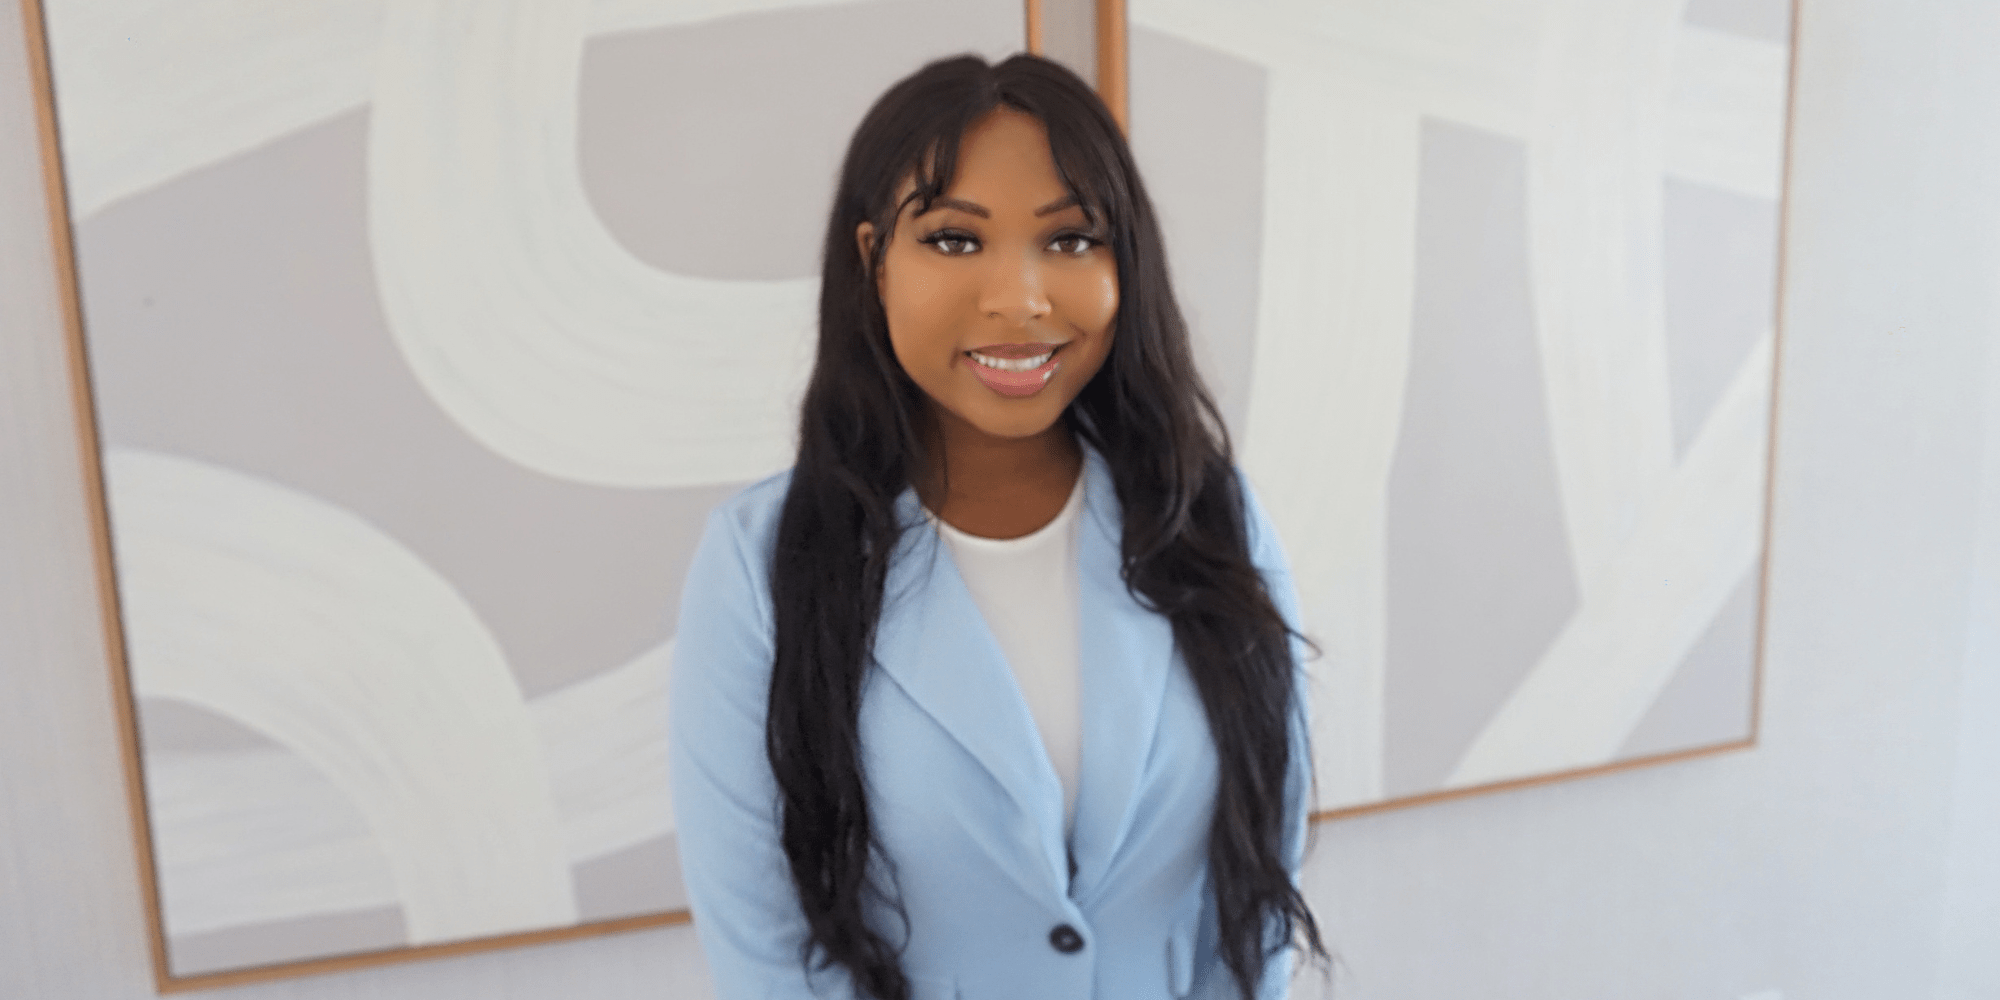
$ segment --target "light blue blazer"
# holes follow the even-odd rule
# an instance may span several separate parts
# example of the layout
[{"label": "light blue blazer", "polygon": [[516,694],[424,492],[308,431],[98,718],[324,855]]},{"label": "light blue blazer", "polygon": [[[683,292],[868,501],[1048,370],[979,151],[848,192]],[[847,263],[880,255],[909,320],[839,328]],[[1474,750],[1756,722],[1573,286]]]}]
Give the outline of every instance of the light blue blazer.
[{"label": "light blue blazer", "polygon": [[[1078,539],[1082,741],[1077,813],[1066,850],[1063,793],[1010,667],[934,528],[909,529],[889,571],[876,642],[878,665],[864,680],[860,730],[872,821],[910,921],[902,961],[917,1000],[1159,1000],[1166,997],[1235,998],[1238,988],[1215,952],[1215,906],[1206,889],[1208,829],[1218,770],[1201,703],[1164,617],[1140,607],[1119,579],[1121,515],[1105,461],[1086,450],[1084,515]],[[766,708],[773,649],[768,566],[789,474],[780,474],[743,490],[712,513],[685,583],[670,693],[673,800],[685,882],[698,933],[721,1000],[851,999],[856,995],[843,967],[807,973],[800,959],[807,930],[779,841],[778,794],[765,753]],[[1268,519],[1246,490],[1251,552],[1283,616],[1297,628],[1295,591]],[[1303,708],[1293,730],[1285,852],[1296,878],[1307,824],[1309,773]],[[1267,967],[1259,1000],[1285,997],[1291,963],[1282,954]],[[897,501],[905,524],[925,525],[913,490]],[[897,941],[902,927],[878,907],[871,924]]]}]

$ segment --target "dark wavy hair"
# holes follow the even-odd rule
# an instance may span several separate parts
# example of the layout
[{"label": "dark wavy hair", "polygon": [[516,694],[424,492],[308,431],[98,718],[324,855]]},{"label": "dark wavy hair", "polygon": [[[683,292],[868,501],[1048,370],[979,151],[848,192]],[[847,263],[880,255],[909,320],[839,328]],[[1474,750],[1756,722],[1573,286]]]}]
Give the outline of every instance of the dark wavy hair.
[{"label": "dark wavy hair", "polygon": [[[896,497],[931,467],[932,405],[895,359],[874,276],[904,206],[927,210],[953,178],[960,139],[969,126],[997,107],[1017,108],[1042,122],[1062,182],[1109,235],[1121,291],[1109,357],[1061,418],[1066,429],[1106,459],[1123,513],[1122,577],[1136,600],[1170,619],[1178,649],[1201,697],[1221,772],[1208,837],[1209,884],[1218,914],[1221,956],[1249,999],[1269,957],[1297,939],[1323,959],[1319,930],[1282,857],[1291,725],[1300,724],[1290,633],[1249,556],[1245,512],[1226,432],[1193,363],[1186,327],[1171,292],[1162,237],[1127,144],[1104,104],[1078,76],[1043,57],[1019,54],[993,66],[972,55],[936,61],[891,87],[861,121],[845,156],[825,239],[816,364],[802,403],[798,454],[779,522],[771,575],[775,622],[775,659],[768,700],[767,753],[781,795],[782,843],[810,933],[801,956],[809,968],[841,964],[864,996],[908,1000],[898,946],[863,919],[871,898],[902,912],[892,885],[869,863],[877,857],[861,761],[858,718],[889,562],[908,526],[897,522]],[[865,260],[855,234],[864,220],[878,233]],[[915,189],[899,200],[896,191],[914,177]]]}]

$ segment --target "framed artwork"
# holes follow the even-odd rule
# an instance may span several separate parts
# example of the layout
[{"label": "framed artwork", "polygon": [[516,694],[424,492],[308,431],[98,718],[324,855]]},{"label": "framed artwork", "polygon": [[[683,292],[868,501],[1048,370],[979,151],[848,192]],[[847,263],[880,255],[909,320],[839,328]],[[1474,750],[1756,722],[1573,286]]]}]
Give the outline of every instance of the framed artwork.
[{"label": "framed artwork", "polygon": [[160,989],[181,990],[685,920],[664,758],[665,680],[683,571],[713,502],[790,463],[796,400],[810,363],[820,243],[839,158],[866,105],[891,82],[933,57],[971,50],[996,58],[1022,48],[1026,24],[1019,0],[325,0],[313,3],[106,4],[87,0],[23,0],[38,63],[58,257],[65,261],[84,430],[100,508],[102,569]]},{"label": "framed artwork", "polygon": [[1307,631],[1320,645],[1313,710],[1319,816],[1329,817],[1755,744],[1793,12],[1790,0],[1132,0],[1120,41],[1128,51],[1131,138],[1165,225],[1178,292],[1243,463],[1280,529],[1301,591]]}]

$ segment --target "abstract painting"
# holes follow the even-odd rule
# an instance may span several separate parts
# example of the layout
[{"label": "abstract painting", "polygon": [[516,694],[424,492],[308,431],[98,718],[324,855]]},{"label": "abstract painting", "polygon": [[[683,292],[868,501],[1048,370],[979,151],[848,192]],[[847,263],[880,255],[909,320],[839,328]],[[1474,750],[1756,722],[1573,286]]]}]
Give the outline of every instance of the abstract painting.
[{"label": "abstract painting", "polygon": [[1132,141],[1164,222],[1179,294],[1247,472],[1268,506],[1293,563],[1309,635],[1319,644],[1313,704],[1319,810],[1333,815],[1752,744],[1754,736],[1766,503],[1776,369],[1780,239],[1792,10],[1784,0],[1130,0],[1128,33]]},{"label": "abstract painting", "polygon": [[678,918],[683,909],[664,759],[665,684],[681,580],[709,506],[790,462],[796,401],[811,357],[820,244],[840,153],[869,100],[928,59],[970,50],[996,58],[1023,47],[1019,0],[314,0],[310,3],[41,1],[49,76],[120,616],[116,636],[133,702],[161,986],[179,988]]}]

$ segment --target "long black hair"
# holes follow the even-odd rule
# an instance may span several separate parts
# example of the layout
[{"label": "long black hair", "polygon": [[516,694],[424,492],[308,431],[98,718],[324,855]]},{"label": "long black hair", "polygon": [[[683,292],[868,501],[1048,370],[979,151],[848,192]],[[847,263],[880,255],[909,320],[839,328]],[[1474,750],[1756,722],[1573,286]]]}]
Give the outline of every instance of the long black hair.
[{"label": "long black hair", "polygon": [[[910,993],[895,943],[863,919],[870,899],[901,906],[870,861],[876,854],[861,762],[858,716],[890,559],[908,525],[898,523],[895,498],[930,468],[931,404],[895,359],[874,276],[902,209],[913,200],[921,213],[947,190],[965,130],[1003,105],[1043,123],[1060,178],[1110,238],[1120,290],[1110,356],[1061,417],[1067,430],[1106,459],[1123,513],[1122,577],[1136,600],[1170,619],[1177,646],[1202,700],[1220,771],[1208,842],[1209,882],[1218,917],[1221,956],[1249,999],[1269,956],[1301,937],[1314,956],[1324,956],[1317,927],[1282,857],[1291,729],[1299,719],[1290,633],[1249,556],[1245,512],[1226,432],[1193,363],[1186,327],[1172,295],[1160,230],[1121,130],[1097,95],[1073,73],[1046,59],[1018,54],[994,66],[970,55],[934,62],[893,86],[863,118],[845,155],[825,240],[816,365],[803,399],[798,454],[779,522],[772,569],[776,653],[768,701],[767,753],[781,796],[782,842],[810,932],[801,958],[810,965],[841,964],[865,997],[906,1000]],[[877,232],[866,260],[855,236],[864,220]],[[900,200],[896,192],[912,177],[916,189]]]}]

